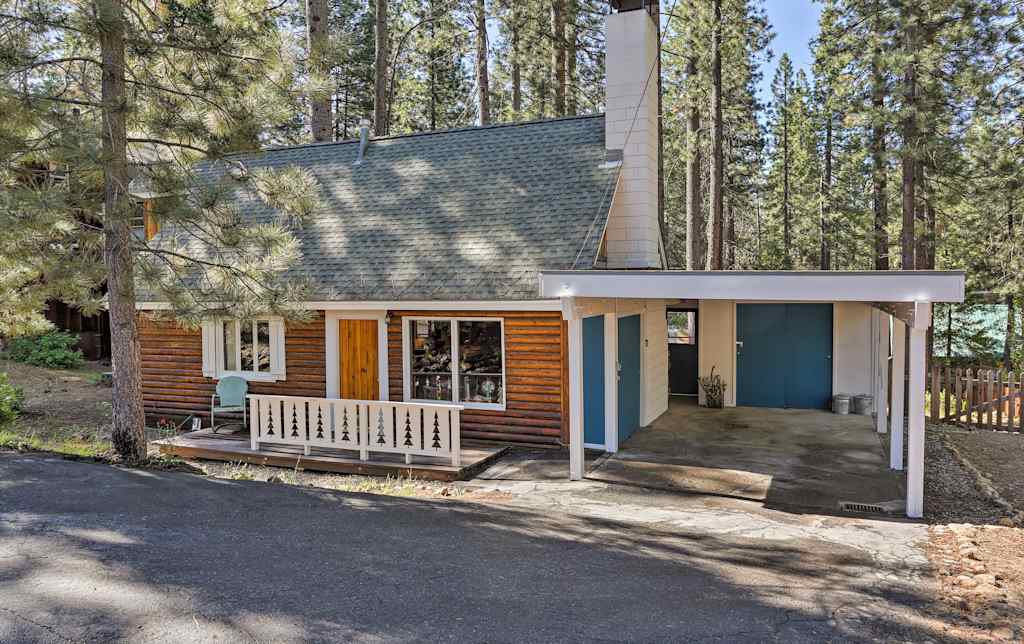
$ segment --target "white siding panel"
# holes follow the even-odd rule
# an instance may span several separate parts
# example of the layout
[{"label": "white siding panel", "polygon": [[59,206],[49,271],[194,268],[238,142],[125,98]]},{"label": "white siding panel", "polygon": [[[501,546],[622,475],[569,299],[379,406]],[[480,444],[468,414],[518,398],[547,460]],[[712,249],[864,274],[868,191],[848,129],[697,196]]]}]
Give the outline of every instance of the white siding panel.
[{"label": "white siding panel", "polygon": [[728,300],[702,300],[699,304],[698,335],[698,370],[700,377],[708,376],[714,367],[714,372],[722,377],[726,385],[725,398],[725,406],[736,406],[735,350],[735,302]]},{"label": "white siding panel", "polygon": [[643,320],[644,354],[643,358],[644,380],[644,397],[641,422],[642,427],[648,425],[668,410],[668,353],[666,308],[664,302],[655,300],[647,303]]},{"label": "white siding panel", "polygon": [[833,362],[834,376],[833,393],[858,394],[873,392],[872,378],[874,366],[873,362],[872,307],[866,304],[846,302],[836,302],[834,306],[834,349]]}]

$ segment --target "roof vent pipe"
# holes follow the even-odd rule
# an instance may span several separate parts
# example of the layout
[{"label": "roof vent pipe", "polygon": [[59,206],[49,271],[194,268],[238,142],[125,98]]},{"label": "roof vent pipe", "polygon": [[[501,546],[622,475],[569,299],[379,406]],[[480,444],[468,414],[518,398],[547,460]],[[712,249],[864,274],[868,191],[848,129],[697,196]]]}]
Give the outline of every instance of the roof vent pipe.
[{"label": "roof vent pipe", "polygon": [[370,124],[369,120],[364,118],[360,120],[359,127],[359,145],[357,158],[354,165],[360,165],[363,161],[368,143],[369,135],[369,130]]}]

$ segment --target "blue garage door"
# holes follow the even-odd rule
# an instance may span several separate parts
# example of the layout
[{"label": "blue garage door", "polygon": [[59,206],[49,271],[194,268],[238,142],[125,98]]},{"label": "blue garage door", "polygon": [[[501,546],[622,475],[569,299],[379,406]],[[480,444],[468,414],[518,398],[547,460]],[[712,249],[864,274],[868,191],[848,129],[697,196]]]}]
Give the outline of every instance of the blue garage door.
[{"label": "blue garage door", "polygon": [[605,445],[605,394],[604,373],[605,369],[604,330],[604,316],[595,316],[583,319],[583,381],[584,403],[584,443],[592,445]]},{"label": "blue garage door", "polygon": [[821,409],[827,407],[832,394],[832,335],[833,313],[831,304],[738,304],[737,309],[737,405],[749,406]]},{"label": "blue garage door", "polygon": [[619,367],[618,398],[618,439],[621,444],[640,427],[640,412],[641,380],[640,376],[641,326],[639,314],[618,319],[618,349]]}]

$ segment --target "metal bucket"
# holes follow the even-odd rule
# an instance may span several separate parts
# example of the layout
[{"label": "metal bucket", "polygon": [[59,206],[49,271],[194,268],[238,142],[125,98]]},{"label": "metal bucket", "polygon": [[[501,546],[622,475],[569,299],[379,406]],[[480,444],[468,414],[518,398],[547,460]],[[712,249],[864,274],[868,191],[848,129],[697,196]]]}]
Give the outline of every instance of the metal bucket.
[{"label": "metal bucket", "polygon": [[853,413],[860,415],[872,415],[874,406],[872,395],[865,394],[861,394],[853,397]]},{"label": "metal bucket", "polygon": [[832,404],[832,410],[834,414],[847,415],[850,413],[851,401],[851,397],[846,394],[837,394],[833,397]]}]

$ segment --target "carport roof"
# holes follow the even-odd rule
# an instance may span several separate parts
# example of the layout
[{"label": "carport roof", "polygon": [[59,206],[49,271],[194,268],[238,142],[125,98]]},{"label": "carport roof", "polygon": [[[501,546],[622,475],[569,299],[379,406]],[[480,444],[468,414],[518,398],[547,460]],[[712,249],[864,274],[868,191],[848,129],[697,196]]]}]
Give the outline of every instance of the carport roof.
[{"label": "carport roof", "polygon": [[555,270],[540,272],[540,295],[545,298],[564,297],[662,299],[699,299],[810,302],[839,302],[843,301],[877,303],[944,302],[963,302],[965,293],[965,273],[961,271],[694,271],[672,270]]}]

